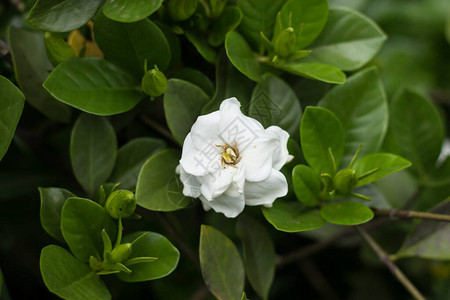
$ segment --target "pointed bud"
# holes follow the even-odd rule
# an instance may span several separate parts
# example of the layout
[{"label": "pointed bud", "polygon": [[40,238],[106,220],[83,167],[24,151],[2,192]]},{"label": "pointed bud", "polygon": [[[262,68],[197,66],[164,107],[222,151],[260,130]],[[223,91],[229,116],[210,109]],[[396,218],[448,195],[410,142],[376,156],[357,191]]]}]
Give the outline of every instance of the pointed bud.
[{"label": "pointed bud", "polygon": [[358,177],[355,170],[351,169],[344,169],[340,171],[334,176],[333,181],[334,186],[337,191],[343,194],[349,194],[354,189],[358,182]]},{"label": "pointed bud", "polygon": [[132,244],[130,243],[124,243],[126,244],[121,244],[114,248],[108,256],[108,263],[112,264],[125,262],[131,254],[132,250]]},{"label": "pointed bud", "polygon": [[276,37],[274,43],[274,47],[276,55],[277,54],[282,58],[287,58],[289,55],[295,51],[295,42],[296,38],[294,29],[292,27],[288,27],[280,32]]},{"label": "pointed bud", "polygon": [[118,190],[110,194],[106,202],[105,208],[111,217],[116,219],[121,218],[125,218],[130,216],[133,214],[136,207],[136,200],[135,196],[131,191],[123,190]]},{"label": "pointed bud", "polygon": [[183,21],[187,19],[193,15],[196,10],[198,2],[198,0],[171,0],[168,2],[167,9],[169,14],[172,19],[176,21]]},{"label": "pointed bud", "polygon": [[49,59],[53,66],[55,66],[65,61],[75,57],[75,53],[72,47],[62,38],[56,34],[50,32],[46,32],[44,36],[44,42],[46,50],[47,55]]},{"label": "pointed bud", "polygon": [[156,97],[162,95],[165,91],[167,87],[167,80],[164,74],[155,66],[155,69],[150,70],[146,72],[142,79],[141,85],[144,92],[146,94],[152,97]]}]

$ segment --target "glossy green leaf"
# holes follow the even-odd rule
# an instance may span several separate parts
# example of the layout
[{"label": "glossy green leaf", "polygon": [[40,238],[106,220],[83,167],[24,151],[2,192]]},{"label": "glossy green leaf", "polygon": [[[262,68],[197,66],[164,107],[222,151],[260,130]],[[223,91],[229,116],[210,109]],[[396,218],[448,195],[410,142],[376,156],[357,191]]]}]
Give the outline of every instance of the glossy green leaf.
[{"label": "glossy green leaf", "polygon": [[251,79],[257,82],[262,80],[261,68],[257,60],[255,55],[248,44],[240,34],[234,31],[231,31],[226,36],[225,43],[225,47],[227,55],[230,60],[235,67],[242,73]]},{"label": "glossy green leaf", "polygon": [[117,142],[114,130],[108,120],[104,118],[86,114],[82,114],[75,123],[71,136],[70,151],[72,165],[75,176],[85,191],[92,196],[101,184],[105,183],[113,170],[117,154]]},{"label": "glossy green leaf", "polygon": [[72,197],[67,199],[62,209],[61,216],[61,231],[64,238],[74,256],[83,262],[88,262],[91,255],[101,260],[103,251],[102,231],[104,228],[112,239],[117,235],[117,227],[116,222],[112,219],[104,208],[98,204],[88,199]]},{"label": "glossy green leaf", "polygon": [[199,249],[201,269],[204,280],[207,286],[214,296],[220,299],[240,300],[244,289],[244,284],[245,278],[243,262],[235,245],[228,237],[218,230],[210,226],[202,225],[200,235],[200,245]]},{"label": "glossy green leaf", "polygon": [[370,208],[363,204],[358,202],[350,201],[344,201],[342,202],[336,202],[328,203],[323,205],[320,210],[320,214],[322,218],[329,222],[334,224],[345,225],[356,225],[364,223],[369,221],[374,217],[374,213]]},{"label": "glossy green leaf", "polygon": [[319,204],[319,195],[321,184],[320,179],[320,175],[308,166],[304,165],[297,165],[292,171],[292,178],[295,194],[298,200],[307,206],[315,206]]},{"label": "glossy green leaf", "polygon": [[210,79],[204,74],[198,70],[197,69],[187,68],[182,68],[175,71],[175,72],[171,74],[171,78],[177,78],[191,83],[201,88],[208,96],[212,97],[214,93],[214,86]]},{"label": "glossy green leaf", "polygon": [[116,21],[123,22],[135,22],[144,19],[152,14],[158,10],[162,4],[163,0],[152,0],[148,1],[134,0],[107,0],[103,7],[103,12],[107,17]]},{"label": "glossy green leaf", "polygon": [[[418,223],[406,239],[400,249],[394,256],[398,258],[405,257],[419,257],[436,260],[450,260],[450,253],[448,250],[450,247],[450,242],[449,238],[450,232],[450,223],[446,222],[440,222],[433,220],[423,220]],[[448,215],[450,214],[450,199],[447,199],[432,209],[430,212],[433,213]]]},{"label": "glossy green leaf", "polygon": [[52,119],[63,122],[69,122],[70,118],[70,107],[54,99],[42,86],[48,75],[48,71],[53,67],[47,57],[44,43],[43,34],[29,31],[19,28],[11,26],[9,32],[9,41],[14,67],[15,75],[20,88],[29,103],[43,114]]},{"label": "glossy green leaf", "polygon": [[0,161],[7,151],[14,135],[15,130],[21,116],[24,104],[25,97],[21,91],[12,83],[6,78],[0,75],[0,146]]},{"label": "glossy green leaf", "polygon": [[255,50],[262,51],[262,44],[260,32],[263,32],[266,37],[271,38],[272,36],[274,26],[277,13],[281,8],[285,1],[283,0],[279,1],[267,0],[239,0],[237,3],[243,14],[243,17],[239,29],[247,41],[252,45]]},{"label": "glossy green leaf", "polygon": [[[289,0],[284,5],[280,11],[280,29],[284,29],[290,27],[292,27],[295,31],[296,38],[295,43],[297,50],[301,49],[307,46],[318,37],[327,22],[328,12],[328,0]],[[275,36],[277,33],[275,28]]]},{"label": "glossy green leaf", "polygon": [[440,152],[444,136],[444,129],[443,122],[439,113],[435,106],[425,97],[412,90],[404,89],[396,94],[393,100],[391,110],[391,126],[396,140],[401,151],[401,155],[412,162],[412,167],[421,175],[432,169]]},{"label": "glossy green leaf", "polygon": [[115,166],[109,181],[117,183],[120,183],[120,189],[132,190],[136,185],[139,173],[143,165],[150,157],[166,148],[166,143],[162,140],[144,137],[141,138],[133,139],[119,149]]},{"label": "glossy green leaf", "polygon": [[243,245],[244,263],[246,274],[253,288],[263,299],[267,299],[269,292],[275,273],[275,263],[276,255],[274,246],[271,238],[266,229],[258,222],[250,217],[240,216],[236,225],[236,232]]},{"label": "glossy green leaf", "polygon": [[195,33],[186,30],[185,34],[188,39],[194,46],[203,58],[207,61],[211,63],[215,63],[217,59],[217,54],[215,50],[209,45],[207,39]]},{"label": "glossy green leaf", "polygon": [[329,148],[331,148],[337,166],[338,166],[343,154],[344,148],[344,129],[342,124],[334,113],[326,109],[317,107],[307,107],[303,115],[300,127],[301,146],[305,159],[311,167],[320,173],[325,172],[331,174],[334,172],[332,161],[329,154]]},{"label": "glossy green leaf", "polygon": [[[176,247],[164,236],[153,232],[151,232],[142,238],[132,245],[132,251],[129,259],[136,257],[156,257],[157,261],[135,264],[128,266],[132,273],[128,274],[121,272],[117,274],[117,277],[123,281],[128,282],[135,282],[152,280],[164,277],[168,275],[174,271],[178,264],[180,254]],[[130,243],[145,232],[136,232],[124,236],[123,243]]]},{"label": "glossy green leaf", "polygon": [[138,178],[136,189],[136,194],[137,204],[147,209],[157,211],[173,211],[185,207],[191,203],[191,198],[184,196],[182,192],[183,185],[176,174],[175,169],[179,163],[180,155],[176,150],[168,149],[160,152],[154,155],[143,165]]},{"label": "glossy green leaf", "polygon": [[40,268],[44,283],[50,291],[64,299],[74,300],[95,299],[111,299],[111,294],[103,282],[93,270],[86,264],[80,261],[74,257],[65,249],[55,245],[49,245],[42,249],[40,260]]},{"label": "glossy green leaf", "polygon": [[164,95],[164,107],[167,123],[175,139],[181,144],[183,144],[184,139],[189,132],[191,127],[201,113],[202,107],[208,103],[209,99],[208,95],[203,90],[197,86],[185,81],[177,79],[170,79]]},{"label": "glossy green leaf", "polygon": [[27,20],[29,24],[45,31],[58,32],[67,32],[78,28],[82,26],[92,19],[102,1],[98,0],[38,0],[29,12]]},{"label": "glossy green leaf", "polygon": [[241,10],[237,7],[233,6],[227,6],[223,11],[221,15],[213,24],[211,28],[211,33],[208,37],[208,41],[212,46],[217,47],[221,45],[224,42],[226,34],[230,31],[234,30],[240,23],[242,18],[242,14]]},{"label": "glossy green leaf", "polygon": [[312,79],[329,83],[338,84],[342,84],[346,82],[346,77],[344,73],[338,69],[332,66],[318,63],[297,62],[290,63],[281,65],[277,65],[277,67],[283,70],[296,75]]},{"label": "glossy green leaf", "polygon": [[56,98],[62,102],[86,112],[99,115],[109,115],[116,114],[130,110],[145,96],[139,92],[140,82],[124,71],[115,65],[105,60],[97,58],[80,58],[67,61],[58,65],[48,77],[44,84],[45,89]]},{"label": "glossy green leaf", "polygon": [[249,108],[249,115],[259,121],[266,128],[272,125],[276,125],[287,131],[292,135],[297,134],[302,114],[300,103],[294,92],[286,82],[279,78],[270,74],[265,74],[262,81],[254,88]]},{"label": "glossy green leaf", "polygon": [[144,19],[140,21],[131,23],[125,23],[117,22],[108,18],[101,12],[96,18],[94,26],[94,32],[96,40],[106,59],[116,63],[126,69],[131,70],[143,76],[145,59],[147,61],[147,65],[150,69],[156,64],[161,71],[165,71],[171,61],[170,48],[167,40],[161,30],[152,22],[148,19]]},{"label": "glossy green leaf", "polygon": [[362,71],[350,77],[345,84],[337,86],[330,90],[321,101],[320,105],[334,112],[343,124],[345,131],[345,144],[343,164],[345,165],[349,163],[352,157],[362,143],[361,156],[378,151],[382,143],[388,127],[388,107],[384,89],[377,72],[373,67]]},{"label": "glossy green leaf", "polygon": [[76,196],[69,191],[65,189],[59,188],[45,188],[39,187],[40,198],[41,202],[40,211],[40,216],[41,224],[45,231],[53,237],[60,241],[64,241],[61,231],[61,211],[64,204],[67,198],[74,197]]},{"label": "glossy green leaf", "polygon": [[378,171],[358,181],[357,186],[361,186],[380,179],[385,176],[391,173],[399,171],[412,165],[408,160],[396,155],[388,153],[374,153],[366,156],[356,161],[353,167],[356,171],[359,176],[365,173],[373,170],[378,168]]},{"label": "glossy green leaf", "polygon": [[358,12],[349,8],[340,7],[330,9],[327,24],[320,35],[309,48],[312,50],[311,54],[305,58],[305,61],[317,62],[333,66],[345,71],[352,71],[360,68],[370,61],[377,53],[385,41],[387,37],[375,22]]},{"label": "glossy green leaf", "polygon": [[319,228],[325,225],[325,221],[321,217],[317,209],[308,208],[300,203],[298,202],[287,202],[282,200],[274,201],[273,207],[269,208],[263,207],[262,211],[267,221],[273,225],[277,230],[287,232],[298,232],[311,230]]}]

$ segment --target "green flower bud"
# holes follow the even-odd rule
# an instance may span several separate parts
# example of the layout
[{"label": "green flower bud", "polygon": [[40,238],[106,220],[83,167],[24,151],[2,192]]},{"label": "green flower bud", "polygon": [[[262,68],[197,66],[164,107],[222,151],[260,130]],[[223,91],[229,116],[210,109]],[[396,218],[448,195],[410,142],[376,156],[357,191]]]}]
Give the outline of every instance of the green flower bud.
[{"label": "green flower bud", "polygon": [[73,49],[66,41],[56,34],[50,32],[46,32],[44,36],[44,42],[46,50],[47,55],[51,63],[55,66],[65,61],[75,57],[75,53]]},{"label": "green flower bud", "polygon": [[113,264],[117,263],[121,263],[127,260],[131,254],[132,250],[132,244],[130,243],[124,243],[126,244],[121,244],[116,247],[113,249],[108,257],[108,263]]},{"label": "green flower bud", "polygon": [[121,218],[125,218],[130,216],[133,214],[136,207],[136,200],[135,196],[131,191],[123,190],[118,190],[110,194],[106,202],[105,208],[111,217],[116,219]]},{"label": "green flower bud", "polygon": [[162,72],[158,70],[156,66],[155,65],[155,69],[150,70],[146,72],[142,79],[141,85],[144,92],[146,94],[152,97],[156,97],[162,95],[165,91],[167,87],[167,80],[165,76]]},{"label": "green flower bud", "polygon": [[337,191],[343,194],[347,194],[351,193],[355,186],[357,185],[358,181],[358,177],[355,170],[351,169],[344,169],[340,171],[334,176],[333,181],[334,186]]},{"label": "green flower bud", "polygon": [[187,19],[193,15],[196,10],[198,2],[198,0],[170,0],[167,5],[167,9],[171,18],[176,21],[183,21]]},{"label": "green flower bud", "polygon": [[274,49],[276,54],[282,58],[286,58],[290,56],[290,54],[294,52],[295,50],[295,42],[296,38],[294,29],[292,27],[288,27],[279,33],[276,37],[274,43]]}]

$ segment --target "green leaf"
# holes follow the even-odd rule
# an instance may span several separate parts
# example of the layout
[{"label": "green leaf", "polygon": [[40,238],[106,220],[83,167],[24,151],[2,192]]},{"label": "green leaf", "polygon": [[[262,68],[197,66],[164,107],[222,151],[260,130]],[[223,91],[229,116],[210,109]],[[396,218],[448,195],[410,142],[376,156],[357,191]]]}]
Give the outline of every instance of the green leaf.
[{"label": "green leaf", "polygon": [[185,137],[189,132],[191,127],[201,113],[202,108],[209,100],[208,95],[200,88],[188,82],[177,79],[170,79],[168,82],[167,88],[164,95],[164,106],[165,114],[168,126],[176,140],[182,145]]},{"label": "green leaf", "polygon": [[103,12],[107,17],[116,21],[123,22],[135,22],[146,18],[158,10],[162,4],[163,0],[153,0],[149,1],[133,0],[107,0],[103,7]]},{"label": "green leaf", "polygon": [[40,268],[44,283],[50,291],[64,299],[76,300],[93,299],[111,299],[111,294],[103,282],[93,270],[86,264],[80,261],[74,257],[65,249],[55,245],[49,245],[42,249],[40,260]]},{"label": "green leaf", "polygon": [[369,175],[358,181],[357,186],[361,186],[380,179],[388,174],[396,172],[408,167],[412,164],[407,160],[399,156],[393,154],[387,153],[374,153],[366,156],[356,161],[352,168],[356,170],[358,176],[362,175],[365,173],[373,170],[379,168],[376,172]]},{"label": "green leaf", "polygon": [[79,58],[67,61],[58,65],[48,77],[44,84],[45,89],[53,96],[62,102],[86,112],[99,115],[109,115],[116,114],[130,110],[145,96],[139,92],[140,82],[124,71],[115,65],[105,60],[97,58]]},{"label": "green leaf", "polygon": [[[164,236],[154,232],[150,232],[132,245],[132,251],[129,259],[137,257],[155,257],[158,259],[152,262],[140,263],[127,266],[132,272],[130,275],[123,272],[118,273],[117,276],[120,280],[127,282],[135,282],[152,280],[164,277],[168,275],[174,271],[178,264],[180,254],[176,247]],[[141,231],[126,235],[123,239],[123,243],[132,243],[137,238],[145,232]]]},{"label": "green leaf", "polygon": [[325,221],[321,217],[317,209],[308,208],[300,203],[298,202],[288,202],[280,200],[274,202],[273,207],[269,208],[262,207],[262,211],[267,221],[273,225],[277,230],[291,233],[311,230],[319,228],[325,225]]},{"label": "green leaf", "polygon": [[70,152],[72,165],[75,176],[85,191],[92,196],[101,184],[105,183],[109,177],[114,167],[117,153],[117,142],[114,130],[108,120],[102,117],[98,117],[86,114],[82,114],[76,122],[72,131],[70,146]]},{"label": "green leaf", "polygon": [[300,62],[294,62],[292,63],[283,64],[281,65],[277,65],[277,67],[283,70],[296,75],[312,79],[329,83],[338,84],[342,84],[346,82],[346,77],[344,73],[338,69],[332,66],[323,64],[316,63]]},{"label": "green leaf", "polygon": [[270,74],[264,74],[262,82],[256,85],[253,91],[249,109],[249,115],[261,122],[262,125],[266,128],[272,125],[276,125],[289,132],[290,135],[297,134],[302,114],[300,103],[294,92],[286,82],[279,78]]},{"label": "green leaf", "polygon": [[427,98],[412,90],[405,89],[398,92],[392,101],[391,114],[391,124],[394,135],[403,156],[412,162],[412,167],[421,175],[429,171],[434,167],[436,160],[440,153],[442,144],[444,137],[444,127],[442,119],[437,109]]},{"label": "green leaf", "polygon": [[44,33],[44,42],[46,50],[47,56],[51,63],[55,66],[62,62],[66,61],[70,59],[75,58],[75,51],[62,37],[55,33],[49,32]]},{"label": "green leaf", "polygon": [[191,198],[184,196],[182,192],[183,185],[176,174],[175,169],[179,163],[180,156],[178,152],[172,149],[166,149],[154,155],[143,165],[138,178],[136,189],[136,194],[137,204],[147,209],[157,211],[173,211],[185,207],[191,203]]},{"label": "green leaf", "polygon": [[183,80],[191,83],[201,88],[208,96],[212,97],[214,93],[214,86],[210,79],[204,74],[198,70],[197,69],[187,68],[182,68],[175,71],[175,72],[171,74],[171,78],[175,78]]},{"label": "green leaf", "polygon": [[226,36],[225,42],[225,46],[226,52],[228,57],[232,63],[238,70],[249,78],[259,83],[262,79],[260,66],[257,60],[255,55],[247,43],[241,35],[234,31],[230,31]]},{"label": "green leaf", "polygon": [[327,93],[320,103],[320,105],[334,112],[343,124],[345,131],[345,140],[344,159],[343,164],[348,164],[354,154],[363,142],[363,147],[360,154],[362,156],[378,151],[382,143],[388,127],[388,107],[384,89],[375,67],[362,71],[350,77],[345,84],[335,87]]},{"label": "green leaf", "polygon": [[243,244],[244,261],[245,271],[250,282],[255,291],[264,299],[268,298],[269,291],[275,275],[275,261],[276,257],[275,249],[270,236],[265,228],[260,223],[253,219],[245,216],[239,216],[236,226],[236,232]]},{"label": "green leaf", "polygon": [[15,130],[21,116],[25,100],[25,97],[21,91],[5,77],[0,76],[0,142],[0,161],[7,151],[14,135]]},{"label": "green leaf", "polygon": [[385,41],[387,37],[375,22],[358,12],[349,8],[340,7],[330,9],[327,24],[320,35],[309,48],[313,51],[304,61],[317,62],[333,66],[345,71],[352,71],[360,68],[370,61],[377,53]]},{"label": "green leaf", "polygon": [[236,247],[228,237],[216,229],[210,226],[202,225],[200,235],[200,245],[199,249],[201,269],[204,280],[207,286],[214,296],[220,299],[234,300],[232,299],[240,300],[244,289],[244,283],[245,279],[244,268],[240,255]]},{"label": "green leaf", "polygon": [[[407,257],[419,257],[436,260],[450,260],[450,253],[448,250],[450,247],[450,242],[449,238],[450,232],[450,223],[446,222],[440,222],[433,220],[423,220],[418,223],[406,239],[401,247],[394,257],[398,258]],[[447,199],[432,209],[430,212],[433,213],[449,215],[450,213],[450,200],[448,197]]]},{"label": "green leaf", "polygon": [[374,214],[372,210],[362,203],[350,201],[345,201],[341,202],[336,202],[328,203],[323,205],[320,210],[320,214],[322,218],[329,222],[334,224],[345,225],[356,225],[361,224],[367,222],[373,218]]},{"label": "green leaf", "polygon": [[337,166],[338,166],[343,154],[344,146],[344,129],[342,124],[334,113],[326,109],[317,107],[307,107],[303,115],[300,127],[301,145],[305,159],[313,169],[320,173],[325,173],[333,174],[334,172],[333,164],[329,154],[329,148],[331,148]]},{"label": "green leaf", "polygon": [[207,61],[211,63],[215,63],[217,59],[217,54],[215,50],[209,45],[207,39],[195,33],[186,30],[185,34],[187,38],[194,46],[203,58]]},{"label": "green leaf", "polygon": [[217,47],[221,45],[224,42],[226,34],[230,31],[234,30],[240,23],[242,18],[242,14],[241,10],[237,7],[233,6],[227,6],[223,11],[221,15],[213,24],[211,28],[211,32],[208,38],[208,41],[212,46]]},{"label": "green leaf", "polygon": [[315,206],[319,204],[319,194],[321,185],[320,180],[320,175],[308,166],[304,165],[297,165],[292,171],[292,179],[295,193],[298,200],[307,206]]},{"label": "green leaf", "polygon": [[156,64],[161,71],[165,71],[170,62],[171,57],[169,44],[162,31],[153,23],[148,19],[144,19],[140,21],[131,23],[123,23],[117,22],[108,18],[101,12],[96,18],[94,29],[95,38],[106,59],[116,63],[124,68],[131,70],[142,75],[144,74],[144,64],[147,59],[147,65],[151,68]]},{"label": "green leaf", "polygon": [[62,209],[61,218],[61,231],[63,236],[74,256],[84,262],[88,262],[90,256],[94,256],[98,259],[102,259],[103,243],[101,233],[104,228],[112,239],[117,233],[117,225],[102,206],[88,199],[72,197],[67,199]]},{"label": "green leaf", "polygon": [[129,190],[134,188],[136,185],[139,173],[143,165],[150,157],[166,148],[166,143],[162,140],[144,137],[140,138],[137,138],[130,141],[119,149],[115,166],[109,181],[117,183],[120,183],[120,189],[125,189]]},{"label": "green leaf", "polygon": [[[286,2],[280,11],[280,23],[279,27],[281,30],[286,28],[291,27],[295,30],[296,39],[295,42],[296,50],[299,50],[307,46],[318,37],[327,22],[328,12],[328,0],[291,0]],[[276,28],[274,35],[278,34]]]},{"label": "green leaf", "polygon": [[274,26],[277,13],[285,2],[284,0],[279,1],[267,0],[239,0],[237,4],[243,13],[243,17],[240,25],[239,30],[245,38],[252,46],[256,50],[260,52],[262,51],[263,47],[261,39],[260,32],[263,32],[266,37],[271,38],[272,36]]},{"label": "green leaf", "polygon": [[20,88],[24,94],[29,104],[30,104],[42,113],[48,117],[55,120],[68,123],[70,119],[70,107],[56,100],[44,89],[42,85],[48,75],[48,71],[53,67],[47,57],[44,43],[43,34],[29,31],[11,26],[9,32],[8,38],[11,49],[15,75]]},{"label": "green leaf", "polygon": [[45,188],[39,187],[40,198],[41,202],[40,211],[40,218],[42,226],[48,234],[60,241],[64,241],[61,231],[61,211],[64,204],[67,198],[74,197],[76,196],[69,191],[65,189],[59,188]]},{"label": "green leaf", "polygon": [[29,24],[45,31],[58,32],[67,32],[81,27],[93,18],[98,8],[102,1],[98,0],[37,0],[28,15],[27,20]]}]

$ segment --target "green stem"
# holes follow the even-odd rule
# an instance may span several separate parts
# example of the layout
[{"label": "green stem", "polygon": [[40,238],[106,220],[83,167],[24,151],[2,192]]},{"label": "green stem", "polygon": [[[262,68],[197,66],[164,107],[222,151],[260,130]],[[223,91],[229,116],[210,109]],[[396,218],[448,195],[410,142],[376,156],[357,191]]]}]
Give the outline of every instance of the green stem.
[{"label": "green stem", "polygon": [[385,216],[395,217],[408,218],[414,218],[432,220],[439,221],[450,222],[450,215],[438,214],[434,213],[422,212],[406,210],[395,210],[397,209],[385,210],[373,209],[373,210],[376,215]]},{"label": "green stem", "polygon": [[121,242],[123,228],[121,218],[119,218],[118,223],[118,232],[117,239],[115,244],[115,248],[119,246]]}]

